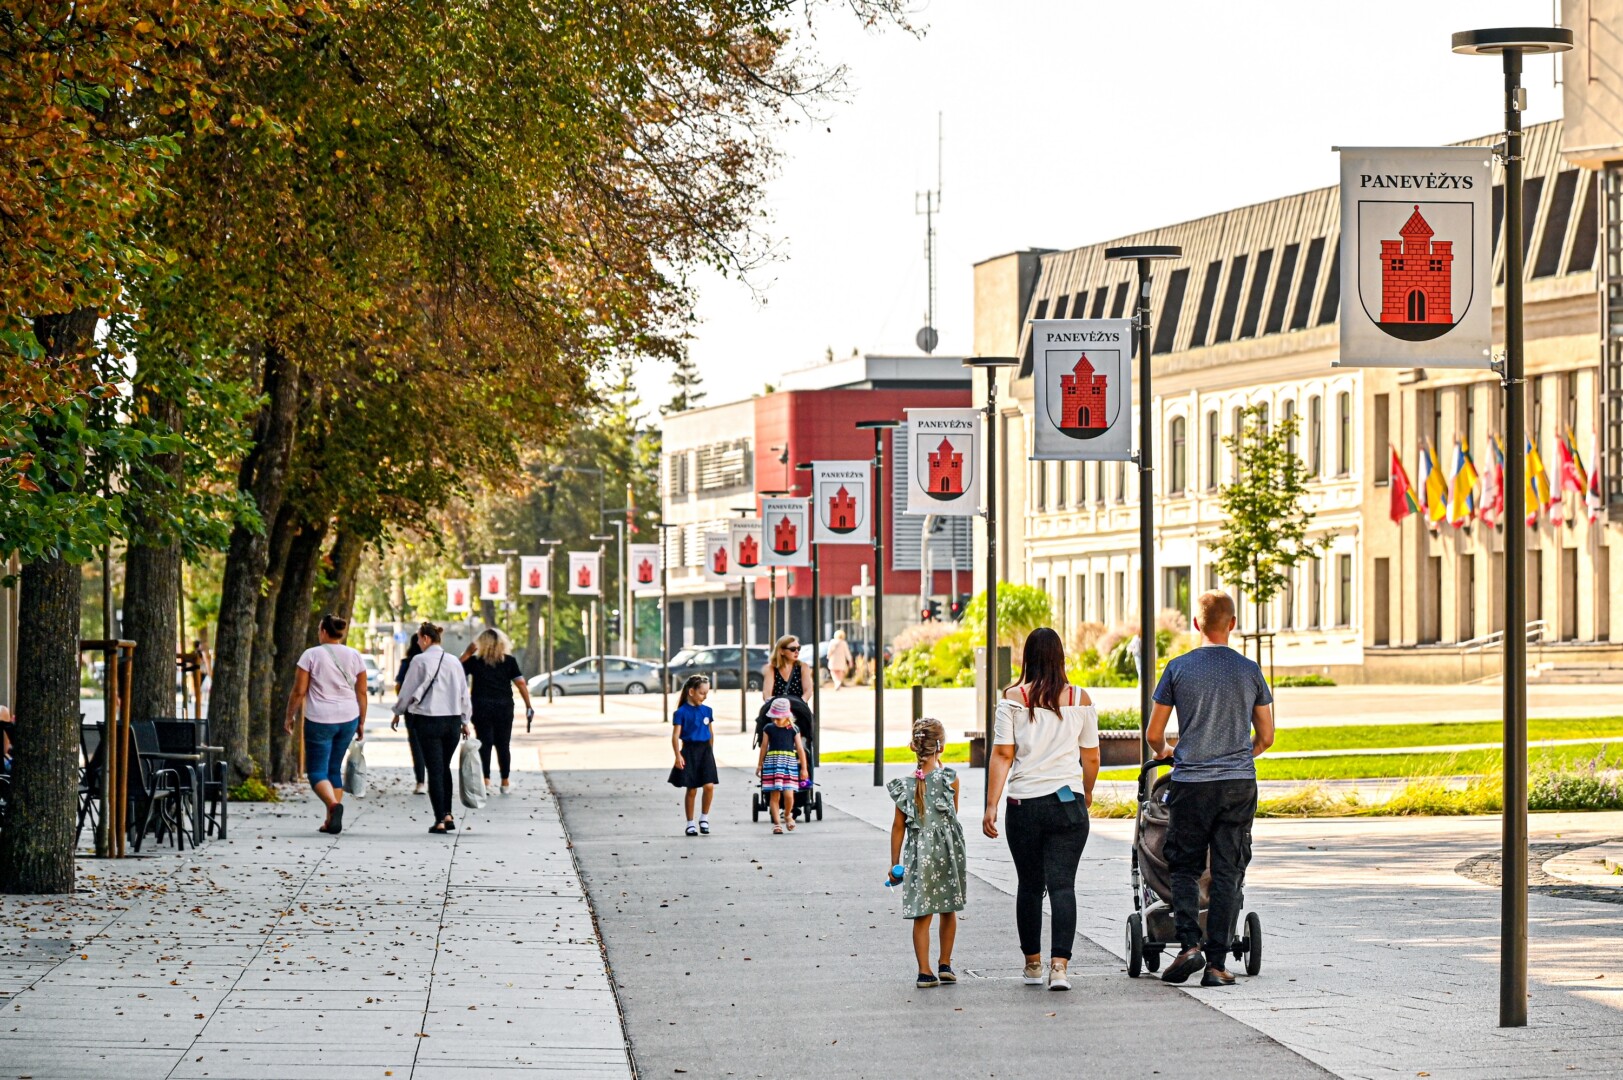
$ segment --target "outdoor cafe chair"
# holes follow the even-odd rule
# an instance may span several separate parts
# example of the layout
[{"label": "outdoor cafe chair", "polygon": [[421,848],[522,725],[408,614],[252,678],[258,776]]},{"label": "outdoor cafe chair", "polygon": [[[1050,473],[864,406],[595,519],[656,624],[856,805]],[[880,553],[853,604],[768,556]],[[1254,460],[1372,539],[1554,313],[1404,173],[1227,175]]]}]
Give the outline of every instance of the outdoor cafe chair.
[{"label": "outdoor cafe chair", "polygon": [[132,843],[136,852],[140,851],[145,836],[150,830],[161,843],[167,833],[173,833],[178,851],[184,848],[188,804],[180,773],[168,759],[173,757],[160,751],[152,721],[132,721],[131,728],[136,752],[129,764],[128,777],[133,812],[129,816]]},{"label": "outdoor cafe chair", "polygon": [[101,777],[104,766],[103,739],[100,725],[80,725],[80,739],[83,764],[81,768],[77,795],[78,803],[75,838],[76,847],[87,820],[91,823],[93,832],[100,819]]},{"label": "outdoor cafe chair", "polygon": [[171,756],[177,766],[194,814],[194,846],[203,842],[208,832],[213,831],[223,838],[225,823],[225,798],[223,748],[208,746],[206,738],[206,720],[171,718],[157,718],[152,721],[161,751]]}]

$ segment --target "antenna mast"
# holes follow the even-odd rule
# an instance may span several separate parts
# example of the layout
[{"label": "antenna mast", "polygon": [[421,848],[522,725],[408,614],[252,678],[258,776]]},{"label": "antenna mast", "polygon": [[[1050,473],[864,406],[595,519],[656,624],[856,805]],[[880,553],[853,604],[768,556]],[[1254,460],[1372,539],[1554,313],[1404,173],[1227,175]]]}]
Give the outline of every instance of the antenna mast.
[{"label": "antenna mast", "polygon": [[937,180],[934,189],[915,194],[915,213],[926,216],[925,254],[927,265],[927,306],[925,316],[925,326],[918,331],[915,340],[917,347],[926,354],[932,354],[939,343],[939,335],[935,326],[936,283],[935,234],[934,217],[941,209],[942,169],[942,114],[938,112],[937,155]]}]

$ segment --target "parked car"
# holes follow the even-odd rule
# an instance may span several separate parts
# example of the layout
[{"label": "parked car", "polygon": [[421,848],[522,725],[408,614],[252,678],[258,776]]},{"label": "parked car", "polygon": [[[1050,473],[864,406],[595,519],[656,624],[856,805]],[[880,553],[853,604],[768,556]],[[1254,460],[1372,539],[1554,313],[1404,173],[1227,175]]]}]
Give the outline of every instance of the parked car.
[{"label": "parked car", "polygon": [[382,699],[384,685],[383,674],[375,656],[363,653],[362,657],[365,667],[369,695]]},{"label": "parked car", "polygon": [[[684,648],[671,656],[669,664],[669,684],[672,691],[678,691],[687,678],[696,674],[706,675],[714,689],[738,689],[740,653],[737,643]],[[748,689],[754,691],[761,689],[761,671],[769,663],[770,650],[765,646],[750,646],[748,650]]]},{"label": "parked car", "polygon": [[611,655],[606,657],[586,657],[555,671],[534,676],[527,682],[532,695],[545,695],[550,682],[555,695],[597,694],[599,685],[599,663],[603,664],[603,682],[605,693],[642,694],[659,687],[659,665],[649,661],[628,657]]}]

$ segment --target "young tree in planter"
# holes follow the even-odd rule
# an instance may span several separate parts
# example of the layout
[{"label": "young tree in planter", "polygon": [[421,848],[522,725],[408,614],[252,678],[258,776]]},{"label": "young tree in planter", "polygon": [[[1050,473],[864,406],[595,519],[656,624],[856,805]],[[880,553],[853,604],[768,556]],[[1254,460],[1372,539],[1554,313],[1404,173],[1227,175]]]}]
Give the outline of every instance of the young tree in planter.
[{"label": "young tree in planter", "polygon": [[[1262,608],[1285,588],[1291,571],[1299,562],[1319,556],[1331,537],[1308,537],[1313,515],[1306,507],[1308,468],[1294,450],[1298,421],[1293,415],[1270,426],[1265,405],[1251,405],[1243,411],[1242,431],[1222,440],[1234,455],[1237,467],[1235,480],[1222,488],[1219,498],[1224,514],[1223,537],[1211,546],[1217,555],[1216,570],[1222,581],[1239,586],[1253,602],[1254,630],[1261,630]],[[1261,641],[1258,637],[1258,663],[1262,661]]]}]

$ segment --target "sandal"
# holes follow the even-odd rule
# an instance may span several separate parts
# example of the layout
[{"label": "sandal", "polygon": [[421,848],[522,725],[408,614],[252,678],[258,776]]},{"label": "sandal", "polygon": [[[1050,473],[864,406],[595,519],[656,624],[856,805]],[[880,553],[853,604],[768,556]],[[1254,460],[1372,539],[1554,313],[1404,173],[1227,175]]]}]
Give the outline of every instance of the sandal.
[{"label": "sandal", "polygon": [[773,830],[773,834],[780,835],[784,833],[784,828],[780,825],[774,825]]},{"label": "sandal", "polygon": [[443,823],[437,822],[427,830],[431,834],[442,835],[446,834],[447,831]]},{"label": "sandal", "polygon": [[792,820],[786,823],[786,829],[790,832],[794,831],[796,827]]}]

